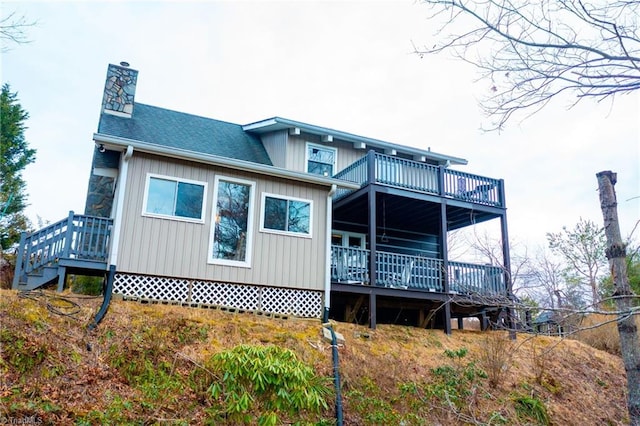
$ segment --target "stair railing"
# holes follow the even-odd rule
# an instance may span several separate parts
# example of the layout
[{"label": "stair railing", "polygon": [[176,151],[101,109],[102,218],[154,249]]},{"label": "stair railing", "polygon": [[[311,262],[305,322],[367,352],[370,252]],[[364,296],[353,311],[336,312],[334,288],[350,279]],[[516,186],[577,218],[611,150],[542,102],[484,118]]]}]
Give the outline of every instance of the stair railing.
[{"label": "stair railing", "polygon": [[110,235],[113,219],[81,215],[77,215],[71,210],[67,218],[45,227],[30,234],[22,233],[20,242],[17,250],[16,267],[14,284],[17,284],[22,276],[30,273],[42,267],[56,265],[60,258],[68,258],[85,259],[99,261],[106,261],[109,253]]}]

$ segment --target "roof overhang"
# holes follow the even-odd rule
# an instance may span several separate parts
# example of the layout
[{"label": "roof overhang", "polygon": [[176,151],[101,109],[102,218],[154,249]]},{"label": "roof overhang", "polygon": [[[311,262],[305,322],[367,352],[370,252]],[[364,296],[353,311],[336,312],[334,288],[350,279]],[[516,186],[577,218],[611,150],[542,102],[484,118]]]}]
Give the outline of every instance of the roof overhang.
[{"label": "roof overhang", "polygon": [[289,170],[273,166],[192,151],[130,139],[98,133],[94,133],[93,140],[108,150],[124,151],[130,146],[136,151],[159,155],[172,158],[197,162],[209,165],[213,165],[270,176],[330,187],[334,185],[347,189],[357,189],[361,186],[356,183],[328,177]]},{"label": "roof overhang", "polygon": [[300,122],[279,117],[274,117],[242,126],[244,131],[260,134],[281,130],[287,130],[292,134],[298,134],[302,131],[309,134],[318,135],[324,140],[329,141],[337,139],[347,142],[353,143],[356,148],[363,149],[368,146],[369,147],[381,148],[388,153],[402,153],[410,155],[417,161],[425,161],[428,159],[443,165],[465,165],[469,162],[465,159],[446,155],[433,152],[429,149],[425,150],[392,143],[376,139],[361,136],[328,128],[313,125]]}]

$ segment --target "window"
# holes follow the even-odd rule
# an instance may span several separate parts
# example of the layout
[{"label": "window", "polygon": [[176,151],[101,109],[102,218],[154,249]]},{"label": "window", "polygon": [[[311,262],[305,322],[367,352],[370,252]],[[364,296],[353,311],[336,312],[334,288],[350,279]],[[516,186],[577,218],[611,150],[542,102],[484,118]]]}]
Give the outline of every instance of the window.
[{"label": "window", "polygon": [[311,236],[311,221],[312,203],[310,200],[306,200],[269,194],[264,193],[263,196],[263,213],[261,226],[261,230],[267,232],[272,232],[287,233],[300,236]]},{"label": "window", "polygon": [[163,176],[148,174],[147,178],[144,205],[143,215],[198,221],[203,222],[203,211],[204,199],[206,191],[206,183],[174,178]]},{"label": "window", "polygon": [[354,233],[334,230],[332,233],[332,245],[342,246],[345,247],[365,249],[366,247],[366,238],[365,234]]},{"label": "window", "polygon": [[307,172],[327,176],[333,176],[335,170],[336,164],[337,150],[334,148],[330,148],[319,145],[315,145],[307,142]]},{"label": "window", "polygon": [[214,217],[212,227],[209,262],[216,263],[250,267],[250,261],[253,215],[253,193],[255,184],[248,181],[224,177],[216,177],[214,200]]}]

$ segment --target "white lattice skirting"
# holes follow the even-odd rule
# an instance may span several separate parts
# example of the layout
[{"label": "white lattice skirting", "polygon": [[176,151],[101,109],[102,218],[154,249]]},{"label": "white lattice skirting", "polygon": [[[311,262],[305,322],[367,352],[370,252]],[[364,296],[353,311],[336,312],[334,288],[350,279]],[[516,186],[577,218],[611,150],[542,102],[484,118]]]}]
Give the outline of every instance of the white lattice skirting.
[{"label": "white lattice skirting", "polygon": [[279,288],[186,279],[118,273],[115,276],[113,293],[124,297],[147,301],[178,303],[191,306],[214,307],[233,309],[252,312],[311,318],[321,318],[323,310],[323,292],[317,291]]}]

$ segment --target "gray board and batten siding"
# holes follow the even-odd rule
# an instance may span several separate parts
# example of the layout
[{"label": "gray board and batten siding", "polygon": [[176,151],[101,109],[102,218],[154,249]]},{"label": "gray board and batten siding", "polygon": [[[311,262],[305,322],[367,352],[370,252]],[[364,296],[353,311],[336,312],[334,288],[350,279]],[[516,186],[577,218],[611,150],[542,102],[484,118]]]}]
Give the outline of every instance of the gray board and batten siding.
[{"label": "gray board and batten siding", "polygon": [[299,135],[291,135],[285,130],[278,130],[271,132],[262,134],[261,138],[264,146],[272,161],[274,166],[300,172],[307,172],[306,156],[307,143],[311,143],[315,145],[337,150],[336,167],[334,174],[366,155],[366,149],[354,149],[353,143],[340,141],[339,139],[334,139],[333,142],[322,142],[321,137],[317,135],[303,133]]},{"label": "gray board and batten siding", "polygon": [[[261,137],[262,142],[274,166],[287,169],[287,147],[289,135],[287,130],[279,130],[272,132],[263,134]],[[298,161],[303,162],[304,158],[304,152],[302,159]]]},{"label": "gray board and batten siding", "polygon": [[[118,272],[239,283],[312,290],[323,290],[327,259],[324,246],[326,231],[326,206],[328,189],[324,186],[295,182],[218,167],[135,152],[130,160],[126,195],[124,204],[118,261]],[[216,175],[255,182],[255,191],[253,195],[254,216],[252,225],[253,239],[250,267],[243,267],[208,263],[213,209],[214,184]],[[203,182],[207,182],[207,189],[203,223],[197,223],[142,215],[147,173]],[[260,231],[262,192],[311,200],[313,208],[312,217],[312,238],[270,233]]]}]

